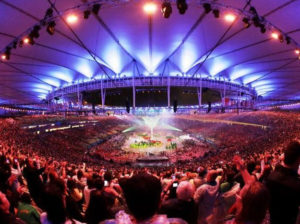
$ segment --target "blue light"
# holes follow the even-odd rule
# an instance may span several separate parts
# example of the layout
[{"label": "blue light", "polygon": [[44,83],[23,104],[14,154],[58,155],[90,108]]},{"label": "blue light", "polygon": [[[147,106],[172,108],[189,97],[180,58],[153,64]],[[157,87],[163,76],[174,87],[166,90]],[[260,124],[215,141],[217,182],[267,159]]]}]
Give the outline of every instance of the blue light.
[{"label": "blue light", "polygon": [[194,61],[197,60],[197,56],[196,49],[197,49],[192,43],[186,42],[182,47],[182,51],[180,56],[180,60],[179,64],[181,69],[183,72],[187,72],[192,66]]},{"label": "blue light", "polygon": [[43,93],[47,94],[48,92],[48,91],[44,89],[35,88],[31,89],[31,90],[38,93]]},{"label": "blue light", "polygon": [[46,94],[40,94],[39,93],[38,98],[43,99],[47,98],[46,97]]},{"label": "blue light", "polygon": [[211,59],[212,61],[208,67],[209,67],[208,70],[211,75],[214,76],[218,74],[230,66],[230,62],[225,59],[221,57],[218,57],[216,58]]},{"label": "blue light", "polygon": [[149,56],[149,52],[145,50],[143,51],[137,51],[136,53],[137,57],[139,60],[148,71],[151,72],[151,65]]},{"label": "blue light", "polygon": [[52,72],[51,75],[56,78],[60,79],[69,83],[70,83],[74,80],[73,79],[72,75],[60,72]]},{"label": "blue light", "polygon": [[262,85],[264,86],[260,86],[256,88],[255,88],[258,95],[265,95],[267,93],[276,89],[273,85]]},{"label": "blue light", "polygon": [[107,63],[112,70],[116,73],[120,73],[122,69],[122,59],[120,49],[117,45],[113,44],[109,44],[104,50],[104,56],[106,60]]},{"label": "blue light", "polygon": [[36,83],[32,85],[36,88],[43,89],[48,91],[52,91],[52,87],[49,85]]},{"label": "blue light", "polygon": [[260,78],[263,74],[251,74],[253,75],[245,76],[242,78],[243,82],[243,83],[247,84],[252,82]]},{"label": "blue light", "polygon": [[173,77],[175,77],[180,73],[176,72],[170,72],[169,75]]},{"label": "blue light", "polygon": [[261,86],[265,86],[271,83],[271,80],[259,80],[261,81],[256,81],[251,84],[251,86],[255,88]]},{"label": "blue light", "polygon": [[149,71],[152,73],[158,68],[163,59],[165,55],[157,52],[154,52],[152,56],[152,65],[150,65]]},{"label": "blue light", "polygon": [[57,87],[61,86],[60,85],[60,82],[58,80],[49,78],[43,78],[42,80],[50,85]]},{"label": "blue light", "polygon": [[91,68],[89,64],[86,62],[84,63],[82,63],[76,66],[76,69],[82,74],[89,78],[91,78],[92,77],[94,72]]},{"label": "blue light", "polygon": [[231,80],[234,80],[244,76],[252,72],[253,69],[247,68],[240,69],[235,67],[232,72],[231,71],[229,76]]}]

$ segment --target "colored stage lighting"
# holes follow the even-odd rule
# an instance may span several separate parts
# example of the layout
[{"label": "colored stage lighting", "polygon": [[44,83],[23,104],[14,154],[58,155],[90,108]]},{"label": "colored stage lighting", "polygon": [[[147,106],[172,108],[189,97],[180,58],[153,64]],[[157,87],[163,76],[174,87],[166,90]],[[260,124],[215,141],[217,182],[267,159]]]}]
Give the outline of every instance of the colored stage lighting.
[{"label": "colored stage lighting", "polygon": [[227,22],[231,22],[235,21],[236,17],[234,14],[226,14],[224,18]]},{"label": "colored stage lighting", "polygon": [[152,2],[149,2],[145,4],[143,8],[144,10],[147,14],[151,15],[155,13],[157,9],[157,5],[156,4]]},{"label": "colored stage lighting", "polygon": [[10,59],[11,49],[10,47],[7,47],[4,54],[6,60],[9,60]]},{"label": "colored stage lighting", "polygon": [[69,16],[68,14],[66,21],[70,24],[74,24],[78,21],[78,17],[74,14],[70,14]]},{"label": "colored stage lighting", "polygon": [[25,39],[24,37],[23,43],[28,44],[30,40],[29,39],[27,36]]},{"label": "colored stage lighting", "polygon": [[275,32],[272,32],[271,35],[272,38],[275,39],[279,39],[279,34]]}]

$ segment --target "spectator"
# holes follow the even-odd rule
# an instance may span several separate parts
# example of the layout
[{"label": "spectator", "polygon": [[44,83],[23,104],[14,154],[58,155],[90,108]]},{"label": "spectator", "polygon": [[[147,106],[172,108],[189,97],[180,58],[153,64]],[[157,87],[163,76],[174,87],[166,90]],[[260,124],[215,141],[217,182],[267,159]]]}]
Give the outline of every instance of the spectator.
[{"label": "spectator", "polygon": [[255,224],[261,224],[265,217],[267,211],[269,199],[269,194],[267,188],[262,184],[256,181],[248,185],[248,184],[244,186],[239,195],[237,195],[237,214],[235,218],[231,220],[226,222],[226,224],[244,224],[248,223]]},{"label": "spectator", "polygon": [[[195,187],[190,182],[186,181],[182,181],[178,186],[176,192],[177,193],[177,197],[172,199],[169,199],[164,202],[163,202],[162,206],[160,210],[160,213],[165,214],[169,217],[176,218],[181,218],[190,224],[196,224],[197,222],[197,209],[194,201],[193,196],[195,192]],[[175,183],[173,184],[177,184],[179,183]]]},{"label": "spectator", "polygon": [[9,212],[10,204],[5,195],[1,191],[0,194],[0,223],[7,224],[27,224],[13,215]]},{"label": "spectator", "polygon": [[29,193],[23,193],[20,198],[20,201],[17,210],[18,210],[17,215],[18,219],[19,218],[28,224],[40,224],[40,215],[38,212],[36,208],[31,205],[31,199]]},{"label": "spectator", "polygon": [[90,201],[85,214],[85,220],[87,223],[88,224],[97,224],[100,222],[113,217],[109,208],[112,204],[107,202],[106,197],[102,194],[105,194],[106,193],[100,190],[95,190],[91,192],[91,194]]},{"label": "spectator", "polygon": [[[119,212],[116,216],[116,220],[112,222],[104,222],[107,223],[137,223],[153,223],[162,224],[175,223],[174,219],[168,219],[166,215],[157,215],[156,213],[158,210],[160,202],[160,198],[162,189],[160,181],[155,177],[151,175],[145,173],[141,173],[136,175],[129,179],[124,181],[121,184],[127,204],[129,210],[133,216],[133,222],[130,221],[130,217],[123,212]],[[181,224],[187,223],[184,221],[176,218],[176,223]],[[151,186],[151,188],[148,187]]]},{"label": "spectator", "polygon": [[61,189],[54,185],[50,186],[51,185],[48,185],[45,190],[44,195],[45,193],[44,198],[45,212],[41,214],[40,218],[41,224],[81,224],[78,221],[68,218],[66,210],[66,206],[65,195],[61,190]]},{"label": "spectator", "polygon": [[[92,154],[84,155],[83,159],[87,159],[87,164],[82,166],[83,147],[79,146],[86,137],[99,136],[99,129],[96,125],[91,128],[83,127],[49,133],[32,134],[30,130],[21,129],[22,122],[27,119],[29,123],[40,122],[43,117],[26,117],[11,123],[0,119],[0,188],[4,196],[1,200],[2,210],[0,217],[0,223],[14,223],[23,222],[15,217],[15,212],[29,211],[30,202],[19,195],[29,191],[34,203],[42,213],[41,220],[45,223],[76,223],[81,222],[96,223],[101,220],[105,223],[109,223],[108,218],[115,217],[112,223],[123,221],[127,223],[183,223],[182,219],[174,219],[170,217],[180,217],[190,223],[195,223],[194,215],[199,212],[198,223],[223,224],[229,208],[234,204],[232,211],[234,217],[229,221],[237,223],[260,223],[265,213],[265,201],[261,201],[264,191],[263,187],[258,184],[267,182],[268,186],[274,193],[273,207],[283,194],[284,206],[278,203],[278,207],[273,208],[273,214],[278,216],[285,215],[278,222],[289,223],[289,217],[297,215],[299,193],[297,185],[299,178],[297,174],[298,164],[297,159],[297,151],[282,153],[286,145],[300,133],[300,121],[297,114],[287,113],[257,112],[237,115],[221,115],[232,120],[268,125],[273,128],[263,129],[245,126],[223,124],[217,123],[213,125],[199,122],[189,116],[189,120],[181,119],[179,124],[189,131],[209,136],[218,141],[214,150],[207,142],[200,147],[191,140],[187,141],[178,149],[165,152],[164,156],[168,156],[171,162],[170,167],[157,167],[139,168],[123,162],[134,161],[141,154],[120,150],[127,136],[122,134],[108,140],[112,134],[122,130],[119,125],[120,120],[115,118],[106,123],[104,118],[95,118],[101,120],[101,138],[107,140],[89,150]],[[166,197],[156,197],[162,186],[168,190],[163,192]],[[193,198],[197,204],[195,214],[192,210]],[[235,195],[245,185],[237,202]],[[251,208],[256,208],[260,211],[252,216]],[[93,151],[100,153],[102,157],[93,157]],[[19,206],[25,204],[26,208],[17,210]],[[85,179],[91,176],[93,181]],[[204,151],[210,152],[203,156]],[[163,215],[157,215],[158,210]],[[112,158],[113,163],[107,162]],[[61,119],[55,116],[54,120]],[[107,180],[104,188],[104,179]],[[84,201],[86,205],[81,208]],[[6,210],[8,204],[10,209]]]},{"label": "spectator", "polygon": [[267,180],[267,186],[269,190],[271,195],[270,208],[270,212],[271,224],[277,224],[281,223],[290,224],[295,224],[297,219],[298,212],[300,204],[300,181],[298,171],[300,163],[300,146],[299,142],[291,142],[287,147],[284,153],[284,160],[282,164],[278,165],[275,169],[269,176]]},{"label": "spectator", "polygon": [[90,199],[90,195],[91,191],[95,190],[95,178],[92,177],[94,176],[91,176],[87,178],[87,184],[84,188],[83,194],[84,194],[85,203],[85,207],[87,207],[89,204]]},{"label": "spectator", "polygon": [[43,186],[42,180],[40,175],[44,172],[45,169],[44,168],[38,169],[37,167],[37,163],[36,163],[30,158],[28,158],[26,162],[26,166],[23,171],[24,178],[26,179],[28,186],[29,191],[32,198],[38,206],[43,207],[41,200],[42,196],[42,193],[44,185]]},{"label": "spectator", "polygon": [[194,199],[198,208],[198,224],[206,224],[207,222],[207,218],[212,214],[215,202],[217,198],[219,191],[220,182],[221,176],[218,176],[218,172],[214,170],[211,170],[207,175],[207,183],[204,184],[199,187],[196,191],[194,197]]},{"label": "spectator", "polygon": [[82,209],[83,195],[76,182],[72,179],[68,179],[67,182],[67,187],[68,189],[66,199],[66,208],[68,213],[70,217],[75,219],[79,221],[83,221],[84,219],[82,213]]}]

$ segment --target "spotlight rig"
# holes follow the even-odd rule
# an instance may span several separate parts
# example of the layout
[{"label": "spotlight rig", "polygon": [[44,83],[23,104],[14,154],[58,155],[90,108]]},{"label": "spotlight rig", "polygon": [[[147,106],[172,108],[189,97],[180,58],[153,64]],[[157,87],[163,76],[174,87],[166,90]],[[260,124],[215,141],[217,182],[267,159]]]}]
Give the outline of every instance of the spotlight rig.
[{"label": "spotlight rig", "polygon": [[204,3],[203,6],[204,9],[206,14],[207,14],[212,10],[211,6],[212,5],[208,3]]},{"label": "spotlight rig", "polygon": [[17,44],[18,44],[17,40],[15,40],[12,45],[12,46],[15,50],[17,48]]},{"label": "spotlight rig", "polygon": [[12,47],[6,47],[5,53],[2,55],[2,59],[9,60],[10,60],[11,48]]},{"label": "spotlight rig", "polygon": [[24,42],[25,41],[21,40],[19,42],[19,47],[22,48],[24,44]]},{"label": "spotlight rig", "polygon": [[45,21],[47,18],[51,18],[53,15],[53,9],[52,8],[48,8],[45,14],[44,19]]},{"label": "spotlight rig", "polygon": [[83,13],[83,18],[85,19],[89,19],[89,18],[91,14],[92,13],[96,15],[98,15],[99,11],[101,8],[101,4],[95,4],[91,7],[93,8],[90,8],[86,9]]},{"label": "spotlight rig", "polygon": [[[47,9],[43,19],[31,29],[30,33],[27,33],[27,36],[19,37],[17,38],[5,48],[2,52],[2,56],[1,56],[3,60],[9,60],[11,55],[11,50],[16,48],[21,47],[25,44],[35,45],[35,39],[40,38],[40,31],[42,27],[46,27],[46,31],[47,31],[49,35],[54,35],[56,23],[52,17],[54,12],[53,7]],[[248,12],[244,13],[244,17],[242,20],[245,28],[249,28],[252,24],[256,27],[259,28],[261,33],[266,33],[267,30],[271,30],[272,24],[265,20],[264,17],[260,16],[255,8],[251,6]],[[84,19],[88,19],[91,14],[98,15],[99,11],[103,5],[95,3],[91,7],[89,4],[83,13]],[[273,38],[276,39],[282,43],[286,41],[286,44],[293,44],[298,45],[292,38],[282,31],[278,31],[276,35],[272,35]],[[215,8],[212,3],[205,2],[207,3],[202,3],[202,6],[206,14],[212,12],[215,18],[219,18],[221,13],[219,8]],[[161,6],[161,11],[164,18],[169,18],[173,11],[171,3],[171,0],[164,0]],[[179,14],[184,14],[188,8],[187,0],[176,0],[176,3]],[[295,51],[300,59],[300,51],[298,46]],[[89,2],[86,0],[81,0],[85,3]]]},{"label": "spotlight rig", "polygon": [[266,31],[265,25],[264,24],[260,24],[259,28],[260,26],[260,31],[261,33],[265,33]]},{"label": "spotlight rig", "polygon": [[185,13],[188,8],[188,4],[187,6],[186,0],[177,0],[177,6],[178,10],[181,15],[185,14]]},{"label": "spotlight rig", "polygon": [[85,10],[84,13],[84,19],[88,19],[91,13],[91,11],[89,10]]},{"label": "spotlight rig", "polygon": [[54,35],[55,31],[55,27],[56,25],[55,21],[51,21],[51,23],[50,21],[46,29],[46,31],[49,33],[47,34]]},{"label": "spotlight rig", "polygon": [[211,12],[213,13],[215,18],[219,18],[220,16],[220,11],[217,9],[215,9]]},{"label": "spotlight rig", "polygon": [[253,23],[255,27],[259,27],[261,23],[260,22],[259,16],[257,15],[255,15],[252,19]]},{"label": "spotlight rig", "polygon": [[284,38],[282,34],[279,34],[278,38],[281,43],[285,42],[284,41]]},{"label": "spotlight rig", "polygon": [[29,35],[33,37],[31,38],[37,38],[35,39],[39,38],[40,34],[39,36],[39,32],[41,28],[39,25],[35,25],[33,29]]},{"label": "spotlight rig", "polygon": [[100,11],[101,5],[99,4],[94,4],[92,8],[92,12],[96,15],[98,15],[99,9]]},{"label": "spotlight rig", "polygon": [[166,1],[162,3],[162,7],[161,10],[164,18],[169,18],[172,13],[172,7],[170,2],[166,2]]},{"label": "spotlight rig", "polygon": [[24,40],[24,43],[32,45],[36,44],[35,43],[34,38],[31,32]]},{"label": "spotlight rig", "polygon": [[251,23],[250,23],[248,18],[246,17],[245,16],[242,20],[244,24],[245,29],[246,28],[249,28],[251,25]]},{"label": "spotlight rig", "polygon": [[[249,10],[252,15],[253,15],[252,20],[254,26],[259,28],[261,33],[265,33],[266,31],[266,26],[264,20],[264,18],[259,16],[256,9],[254,7],[250,7],[250,10]],[[242,21],[246,24],[244,21],[244,20]],[[246,28],[246,25],[245,26]]]}]

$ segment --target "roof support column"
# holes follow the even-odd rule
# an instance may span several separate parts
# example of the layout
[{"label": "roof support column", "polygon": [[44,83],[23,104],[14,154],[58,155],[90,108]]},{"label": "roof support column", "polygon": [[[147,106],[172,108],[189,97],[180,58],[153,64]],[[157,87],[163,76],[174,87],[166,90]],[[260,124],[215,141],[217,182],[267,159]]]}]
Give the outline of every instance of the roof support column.
[{"label": "roof support column", "polygon": [[62,89],[62,101],[63,105],[62,109],[65,110],[65,100],[64,93],[64,89]]},{"label": "roof support column", "polygon": [[46,99],[47,99],[47,105],[48,111],[51,111],[51,101],[49,96],[49,92],[48,91],[48,95]]},{"label": "roof support column", "polygon": [[82,109],[82,105],[83,95],[81,92],[79,95],[79,108]]},{"label": "roof support column", "polygon": [[101,86],[101,105],[102,109],[105,109],[105,101],[106,93],[106,89],[103,88],[103,81],[101,78],[101,84],[100,82]]},{"label": "roof support column", "polygon": [[79,85],[79,81],[77,84],[77,105],[79,108],[80,104],[80,98]]},{"label": "roof support column", "polygon": [[136,92],[135,83],[135,79],[133,75],[132,83],[133,97],[133,113],[134,113],[136,105]]},{"label": "roof support column", "polygon": [[103,89],[103,103],[105,107],[106,97],[106,89]]},{"label": "roof support column", "polygon": [[53,93],[52,99],[53,105],[52,106],[53,112],[56,112],[56,105],[57,101],[55,99],[55,95],[53,90],[52,95]]},{"label": "roof support column", "polygon": [[239,114],[240,105],[241,95],[241,89],[239,88],[237,92],[237,114]]},{"label": "roof support column", "polygon": [[168,76],[167,85],[167,93],[168,107],[170,110],[170,76]]},{"label": "roof support column", "polygon": [[226,101],[225,103],[226,93],[226,89],[225,80],[224,78],[223,89],[223,94],[221,94],[222,96],[222,107],[223,107],[227,106],[225,105]]},{"label": "roof support column", "polygon": [[65,98],[64,89],[62,89],[62,101],[63,105],[62,108],[64,116],[65,119],[66,116],[66,109],[65,105],[66,101],[65,103]]},{"label": "roof support column", "polygon": [[198,92],[198,102],[199,110],[201,108],[202,104],[202,74],[200,74],[200,80],[199,87],[196,89],[198,89],[197,94]]},{"label": "roof support column", "polygon": [[254,109],[255,103],[255,97],[253,96],[249,96],[251,97],[250,100],[250,108],[253,109]]}]

